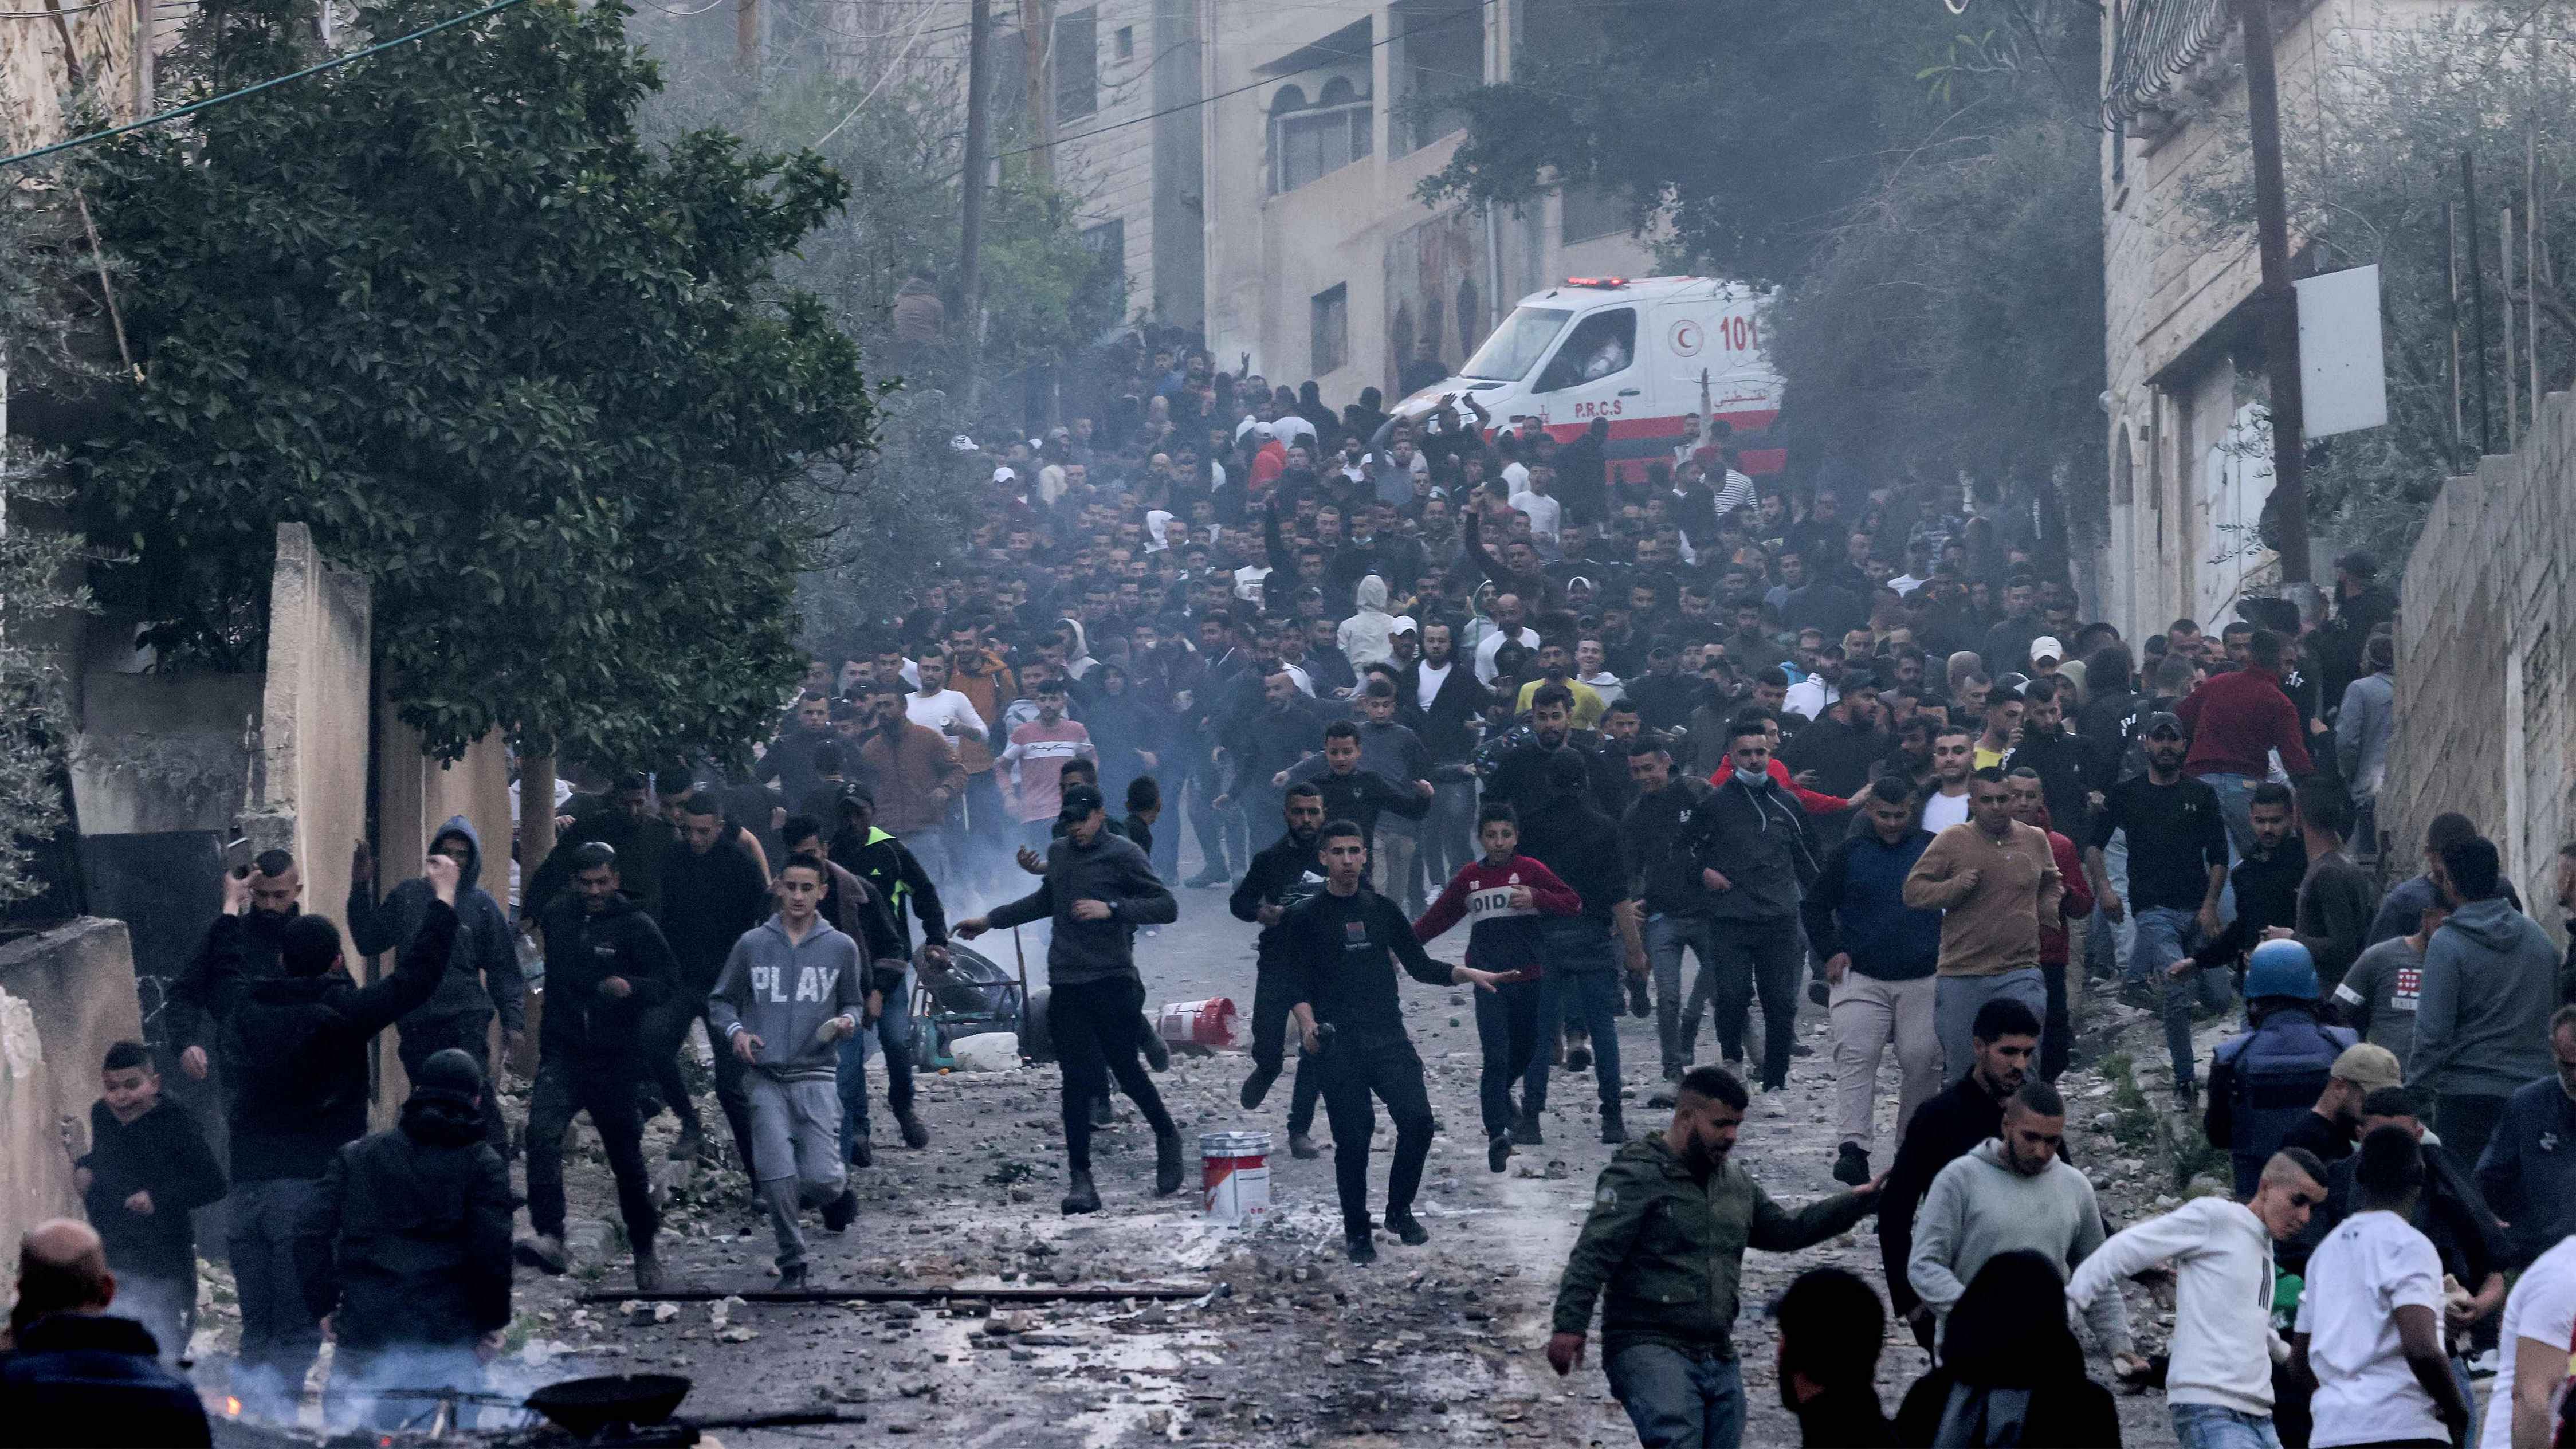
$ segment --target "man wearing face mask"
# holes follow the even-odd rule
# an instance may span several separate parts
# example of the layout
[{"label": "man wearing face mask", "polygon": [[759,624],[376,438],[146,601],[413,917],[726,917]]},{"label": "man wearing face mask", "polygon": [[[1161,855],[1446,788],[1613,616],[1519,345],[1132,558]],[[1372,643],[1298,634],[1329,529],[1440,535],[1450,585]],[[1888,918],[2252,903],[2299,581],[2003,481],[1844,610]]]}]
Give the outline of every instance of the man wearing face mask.
[{"label": "man wearing face mask", "polygon": [[[1784,1087],[1795,1038],[1795,989],[1802,953],[1796,922],[1804,892],[1814,885],[1821,868],[1799,805],[1771,774],[1771,722],[1748,713],[1730,726],[1730,773],[1711,793],[1701,811],[1707,817],[1700,837],[1703,884],[1712,891],[1710,973],[1714,977],[1716,1022],[1721,1045],[1740,1039],[1748,1001],[1758,989],[1766,1028],[1760,1079],[1765,1092]],[[1685,1009],[1684,1041],[1696,1035],[1696,1009]]]}]

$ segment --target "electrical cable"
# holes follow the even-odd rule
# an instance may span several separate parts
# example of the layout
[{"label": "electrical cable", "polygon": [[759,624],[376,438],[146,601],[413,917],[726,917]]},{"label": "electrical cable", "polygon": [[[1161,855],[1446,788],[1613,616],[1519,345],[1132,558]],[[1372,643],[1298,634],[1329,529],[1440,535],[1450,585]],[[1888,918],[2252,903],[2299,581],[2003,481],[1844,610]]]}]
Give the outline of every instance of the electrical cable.
[{"label": "electrical cable", "polygon": [[497,0],[476,10],[425,26],[413,32],[289,73],[124,124],[0,158],[0,169],[66,150],[128,134],[307,77],[338,68],[517,5],[524,0]]},{"label": "electrical cable", "polygon": [[57,10],[13,11],[0,11],[0,19],[45,19],[75,15],[114,4],[118,0],[91,0],[91,3],[70,6]]}]

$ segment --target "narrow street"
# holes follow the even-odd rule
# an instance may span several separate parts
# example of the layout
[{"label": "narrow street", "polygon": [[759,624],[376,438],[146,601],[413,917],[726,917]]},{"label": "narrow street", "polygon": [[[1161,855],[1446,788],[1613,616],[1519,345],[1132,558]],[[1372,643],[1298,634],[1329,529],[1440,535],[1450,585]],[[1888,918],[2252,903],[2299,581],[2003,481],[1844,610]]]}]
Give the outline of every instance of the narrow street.
[{"label": "narrow street", "polygon": [[[854,1171],[865,1207],[856,1226],[837,1238],[809,1224],[816,1287],[1206,1284],[1221,1296],[1203,1303],[940,1304],[578,1304],[578,1294],[624,1287],[626,1265],[595,1266],[615,1215],[595,1141],[579,1128],[568,1174],[586,1266],[561,1279],[518,1274],[518,1318],[492,1388],[506,1394],[579,1373],[673,1372],[696,1380],[686,1413],[717,1419],[824,1407],[865,1421],[831,1428],[721,1432],[726,1444],[777,1447],[907,1436],[942,1445],[1090,1449],[1176,1440],[1223,1445],[1384,1446],[1423,1443],[1632,1444],[1635,1436],[1598,1370],[1596,1338],[1582,1370],[1560,1382],[1542,1356],[1556,1280],[1610,1149],[1598,1143],[1590,1081],[1561,1073],[1551,1088],[1544,1148],[1522,1150],[1504,1176],[1486,1172],[1476,1126],[1477,1041],[1464,993],[1404,985],[1440,1122],[1419,1213],[1435,1238],[1418,1250],[1383,1239],[1377,1265],[1354,1268],[1341,1253],[1330,1158],[1296,1162],[1286,1151],[1287,1077],[1256,1115],[1235,1105],[1244,1057],[1178,1058],[1158,1081],[1187,1134],[1243,1127],[1272,1133],[1273,1213],[1242,1230],[1209,1223],[1191,1195],[1151,1197],[1151,1138],[1128,1107],[1096,1143],[1104,1212],[1064,1218],[1054,1068],[924,1077],[920,1104],[934,1143],[916,1154],[893,1139],[879,1105],[876,1167]],[[1785,1094],[1756,1095],[1737,1154],[1771,1193],[1791,1202],[1835,1192],[1823,1013],[1804,1006],[1801,1058]],[[662,1253],[676,1287],[757,1290],[770,1285],[771,1236],[737,1173],[706,1174],[676,1197]],[[1222,890],[1181,890],[1181,921],[1138,943],[1152,1004],[1224,995],[1250,1008],[1253,929],[1226,914]],[[1749,1405],[1746,1444],[1793,1443],[1796,1427],[1779,1403],[1763,1306],[1805,1267],[1836,1263],[1879,1282],[1878,1242],[1869,1223],[1843,1239],[1794,1256],[1747,1255],[1739,1334]],[[2110,1087],[2080,1066],[2065,1079],[2076,1158],[2090,1167],[2117,1226],[2158,1193],[2150,1171],[2093,1124]],[[1656,1055],[1652,1021],[1622,1018],[1632,1131],[1660,1130],[1667,1114],[1641,1106]],[[2172,1444],[2161,1395],[2122,1399],[2129,1445]],[[1892,1334],[1878,1381],[1891,1413],[1926,1357]],[[1882,1083],[1880,1165],[1896,1087],[1891,1063]],[[2132,1303],[2143,1338],[2160,1338],[2154,1306]],[[672,1132],[666,1117],[647,1131],[657,1161]],[[982,943],[997,960],[1010,960],[1008,936]],[[1463,931],[1434,950],[1456,960]]]}]

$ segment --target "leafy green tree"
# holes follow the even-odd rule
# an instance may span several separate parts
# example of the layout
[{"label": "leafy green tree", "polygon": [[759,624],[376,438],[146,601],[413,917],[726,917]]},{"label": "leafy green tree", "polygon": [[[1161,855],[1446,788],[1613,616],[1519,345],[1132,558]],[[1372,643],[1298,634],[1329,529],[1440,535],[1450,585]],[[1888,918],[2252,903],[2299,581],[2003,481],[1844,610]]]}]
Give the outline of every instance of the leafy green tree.
[{"label": "leafy green tree", "polygon": [[1513,81],[1446,100],[1467,112],[1470,132],[1451,163],[1423,185],[1424,198],[1523,204],[1558,186],[1594,186],[1628,202],[1634,223],[1658,237],[1666,264],[1781,287],[1769,345],[1788,385],[1783,414],[1794,466],[1823,480],[1973,482],[1990,495],[2014,484],[2045,493],[2073,481],[2098,514],[2104,455],[2096,398],[2104,371],[2096,73],[2102,11],[2084,0],[2019,0],[1955,16],[1931,0],[1704,0],[1610,6],[1533,2],[1536,31]]},{"label": "leafy green tree", "polygon": [[[852,465],[871,443],[876,413],[855,346],[818,298],[777,281],[777,263],[839,212],[849,185],[813,152],[771,153],[710,129],[647,145],[637,115],[660,82],[655,64],[630,45],[619,0],[583,7],[537,2],[82,153],[72,174],[89,190],[106,243],[131,269],[121,300],[144,381],[116,389],[112,421],[74,454],[94,535],[131,547],[138,564],[110,577],[164,648],[242,662],[260,647],[275,523],[304,520],[329,554],[373,579],[377,656],[403,718],[449,756],[494,728],[541,752],[563,744],[631,760],[656,747],[744,742],[767,730],[780,682],[796,675],[794,580],[815,554],[817,465]],[[310,0],[248,0],[200,20],[194,59],[206,77],[276,73],[311,27]],[[359,11],[362,32],[386,38],[468,9],[467,0],[387,0]]]}]

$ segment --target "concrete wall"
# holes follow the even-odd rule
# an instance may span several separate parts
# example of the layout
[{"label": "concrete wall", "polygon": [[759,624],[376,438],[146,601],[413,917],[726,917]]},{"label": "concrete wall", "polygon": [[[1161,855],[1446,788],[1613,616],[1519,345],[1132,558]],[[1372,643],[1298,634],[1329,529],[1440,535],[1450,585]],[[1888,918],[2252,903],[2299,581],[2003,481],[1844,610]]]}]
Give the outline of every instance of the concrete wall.
[{"label": "concrete wall", "polygon": [[[2259,262],[2251,229],[2212,233],[2197,224],[2185,194],[2243,168],[2246,102],[2240,43],[2232,37],[2174,93],[2175,108],[2150,125],[2131,125],[2125,140],[2106,135],[2102,155],[2109,407],[2104,438],[2112,475],[2109,542],[2101,558],[2102,577],[2088,582],[2103,616],[2133,640],[2182,615],[2214,625],[2245,588],[2274,578],[2273,559],[2243,532],[2270,492],[2270,465],[2229,435],[2244,406],[2262,395],[2261,379],[2240,376],[2228,353],[2251,334],[2245,306],[2259,285]],[[2432,18],[2471,0],[2275,0],[2285,165],[2294,176],[2313,166],[2319,128],[2335,123],[2333,111],[2318,104],[2318,80],[2379,30]],[[2105,24],[2102,64],[2112,74],[2112,27]]]},{"label": "concrete wall", "polygon": [[[98,1069],[108,1046],[121,1039],[138,1039],[142,1031],[126,927],[117,921],[85,917],[57,930],[0,946],[0,1160],[9,1166],[0,1176],[0,1251],[12,1252],[27,1229],[48,1217],[82,1214],[72,1185],[71,1152],[87,1150],[90,1105],[98,1096]],[[65,1150],[63,1124],[72,1123],[71,1151]]]},{"label": "concrete wall", "polygon": [[[65,124],[63,101],[78,76],[118,120],[133,118],[139,97],[134,61],[138,29],[156,25],[156,0],[112,0],[92,10],[66,3],[62,19],[13,18],[0,26],[0,138],[13,150],[62,138]],[[34,5],[19,5],[15,11],[41,10]],[[156,43],[165,47],[171,38],[164,33]]]},{"label": "concrete wall", "polygon": [[245,821],[255,849],[288,847],[303,865],[305,910],[340,919],[348,888],[350,849],[365,829],[371,734],[370,590],[364,578],[324,560],[303,523],[278,525],[261,732],[260,775],[254,813]]},{"label": "concrete wall", "polygon": [[2521,453],[2484,459],[2476,476],[2450,480],[2436,500],[2404,573],[2396,632],[2397,731],[2380,819],[2401,858],[2411,858],[2431,817],[2449,809],[2466,813],[2496,842],[2537,918],[2554,927],[2557,913],[2548,909],[2550,871],[2558,845],[2576,832],[2576,675],[2567,641],[2576,627],[2576,577],[2562,561],[2576,557],[2576,402],[2565,392],[2550,394]]},{"label": "concrete wall", "polygon": [[227,829],[242,812],[266,686],[259,674],[142,674],[93,667],[84,673],[80,691],[79,725],[69,756],[74,803],[84,836]]}]

